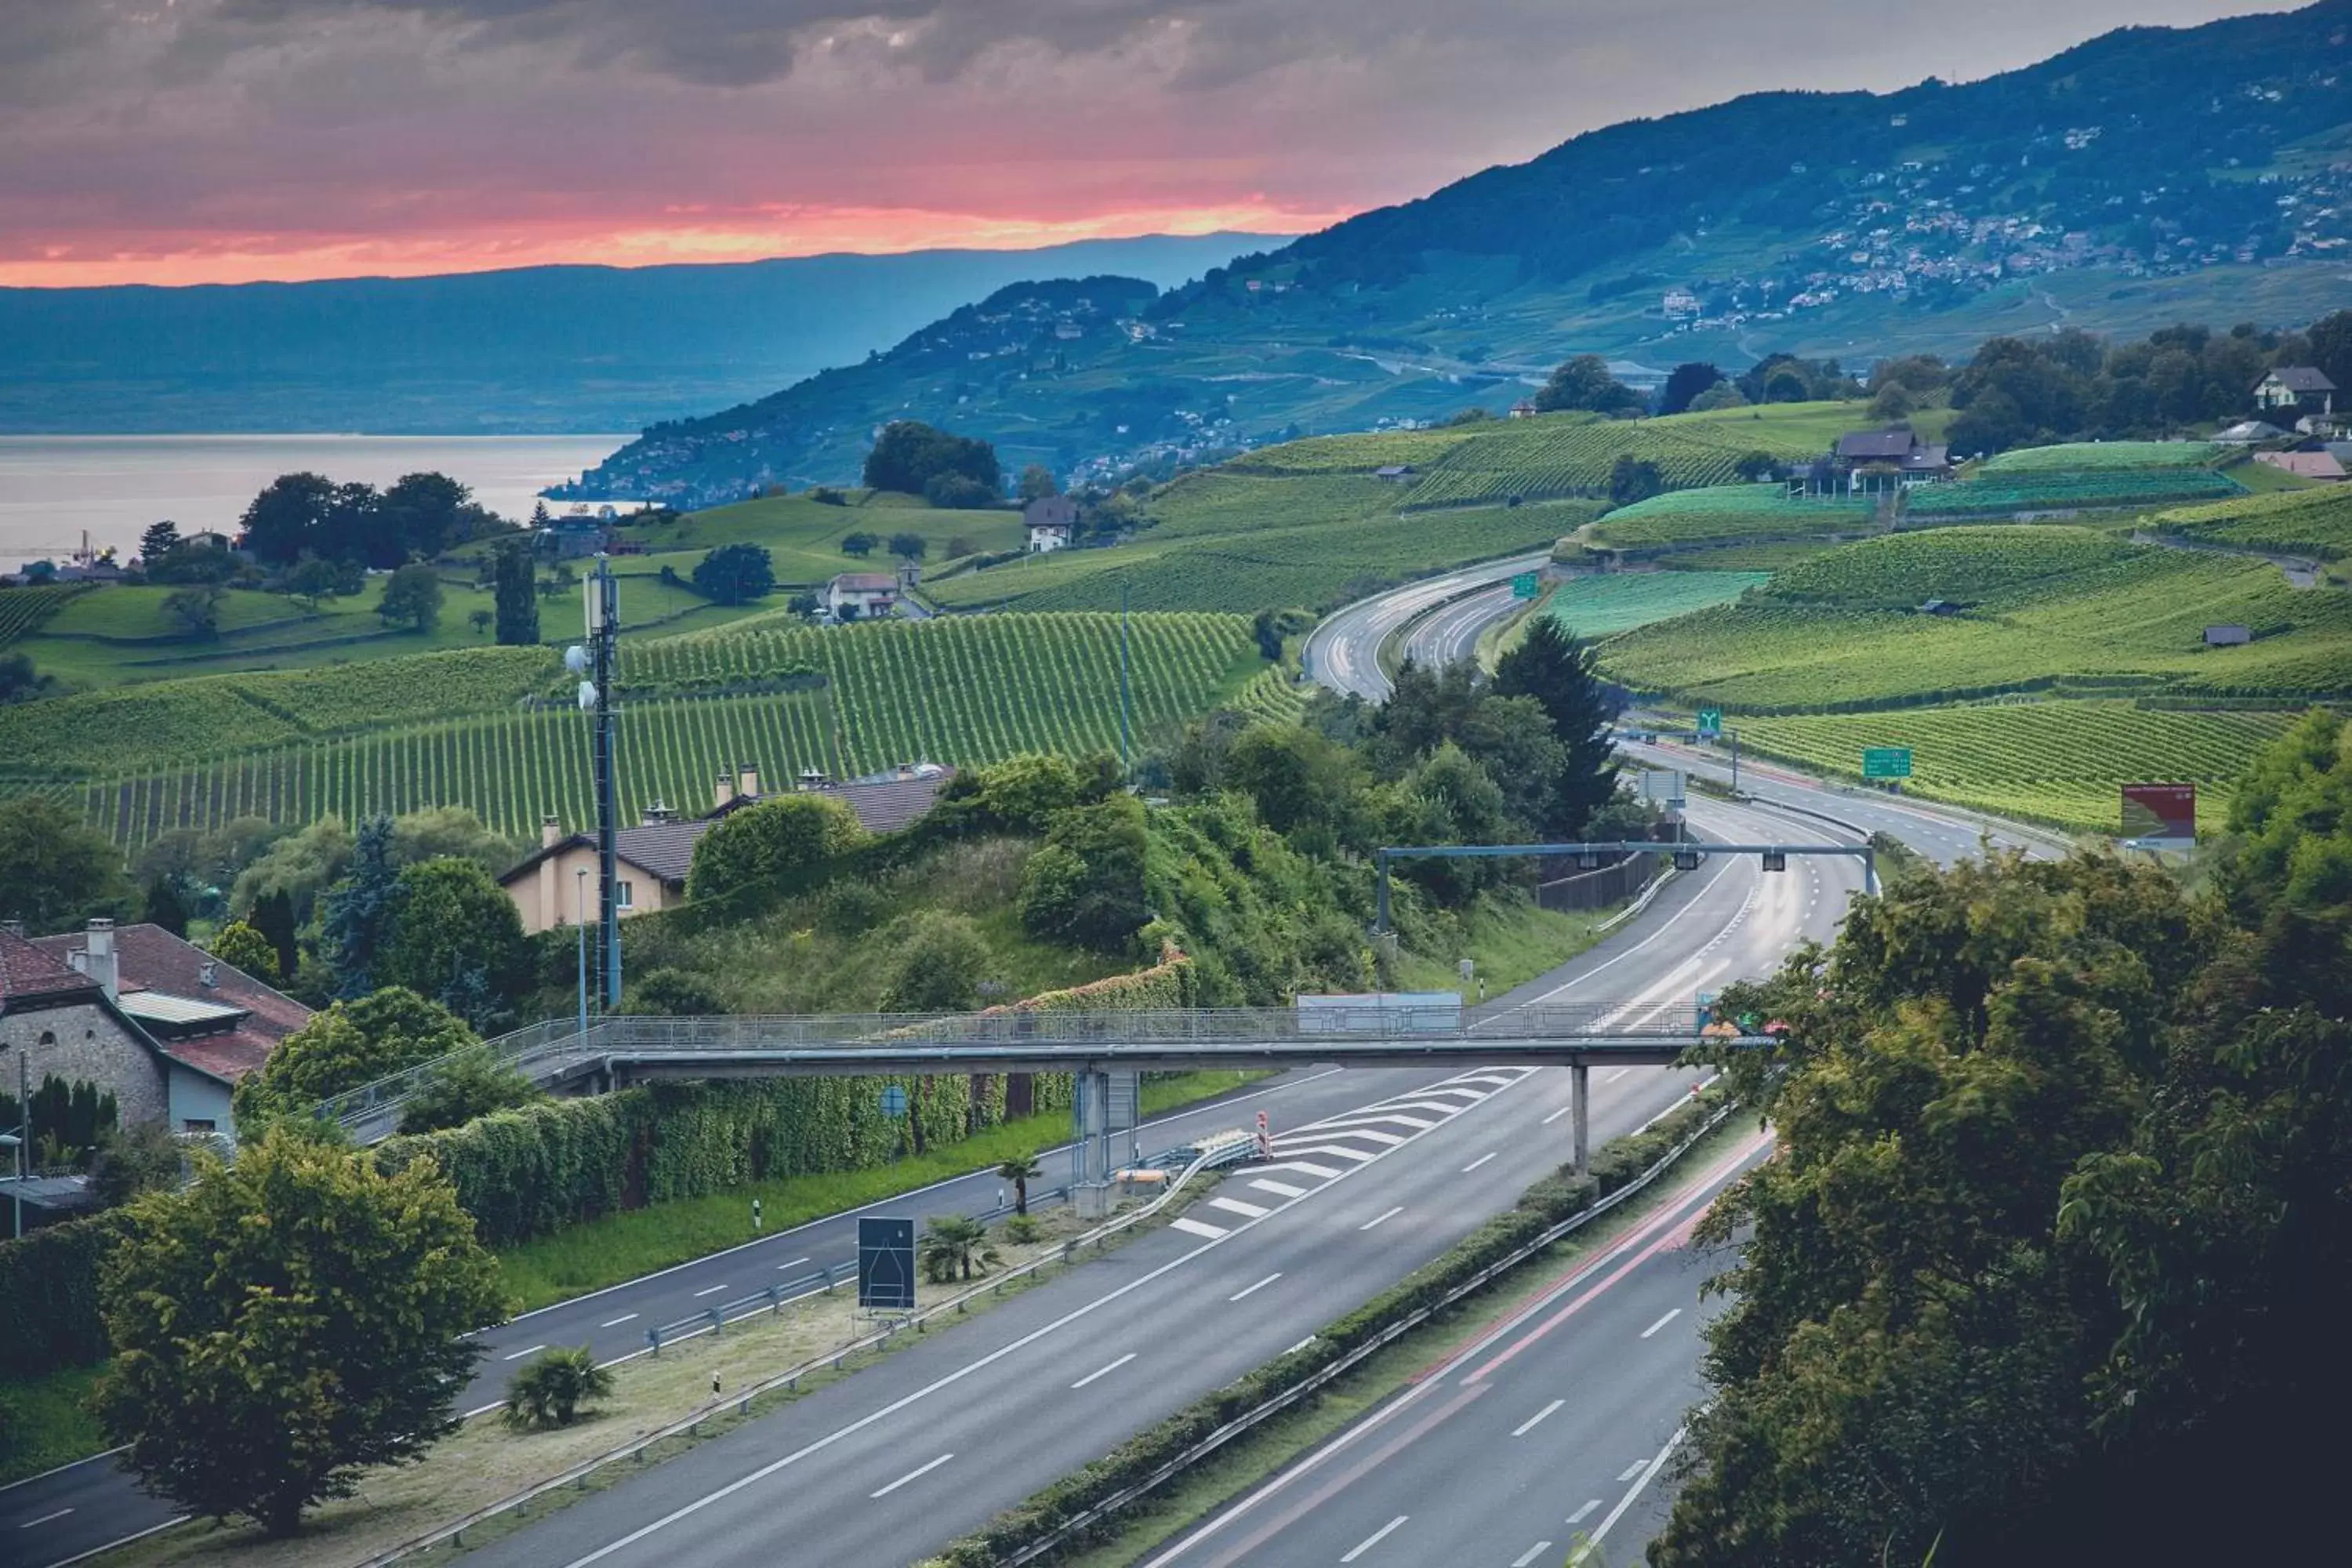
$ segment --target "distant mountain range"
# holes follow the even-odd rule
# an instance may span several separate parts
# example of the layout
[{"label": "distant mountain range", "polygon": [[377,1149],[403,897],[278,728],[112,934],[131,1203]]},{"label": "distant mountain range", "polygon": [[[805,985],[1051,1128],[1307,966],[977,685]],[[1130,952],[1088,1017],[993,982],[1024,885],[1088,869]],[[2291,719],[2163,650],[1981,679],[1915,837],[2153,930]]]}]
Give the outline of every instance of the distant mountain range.
[{"label": "distant mountain range", "polygon": [[1171,287],[1280,238],[1231,233],[1079,242],[1029,251],[938,250],[645,268],[546,267],[462,275],[177,288],[0,289],[0,434],[309,432],[494,434],[624,431],[750,396],[866,355],[961,304],[1017,279],[1117,271]]},{"label": "distant mountain range", "polygon": [[995,440],[1010,468],[1035,459],[1076,474],[1199,457],[1286,433],[1350,429],[1510,403],[1569,353],[1594,351],[1659,370],[1687,358],[1740,366],[1773,351],[1839,355],[1857,366],[1892,352],[1965,353],[1987,336],[2072,325],[2138,333],[2173,320],[2300,325],[2352,297],[2352,0],[2182,29],[2124,28],[2032,67],[1960,86],[1929,80],[1892,94],[1776,92],[1585,133],[1522,165],[1490,168],[1414,202],[1366,214],[1163,292],[1139,277],[1004,289],[908,334],[887,353],[715,415],[657,425],[588,478],[587,492],[709,502],[763,483],[847,480],[879,422],[911,416]]}]

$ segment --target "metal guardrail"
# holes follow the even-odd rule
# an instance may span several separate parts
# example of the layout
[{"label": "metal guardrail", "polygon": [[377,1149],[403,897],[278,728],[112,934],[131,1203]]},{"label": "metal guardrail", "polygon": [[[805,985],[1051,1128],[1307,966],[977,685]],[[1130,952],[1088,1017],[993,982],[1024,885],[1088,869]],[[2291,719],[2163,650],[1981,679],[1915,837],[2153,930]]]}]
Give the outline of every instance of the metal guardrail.
[{"label": "metal guardrail", "polygon": [[474,1510],[458,1520],[406,1541],[365,1560],[356,1568],[381,1568],[445,1542],[462,1546],[464,1531],[507,1513],[526,1510],[532,1501],[567,1489],[584,1489],[588,1478],[608,1466],[625,1461],[643,1462],[646,1452],[656,1445],[681,1436],[698,1434],[701,1424],[732,1407],[738,1415],[748,1415],[752,1401],[775,1391],[796,1392],[801,1379],[840,1368],[849,1357],[883,1346],[906,1331],[922,1333],[930,1320],[950,1314],[963,1315],[971,1301],[984,1295],[1000,1293],[1007,1284],[1058,1263],[1070,1263],[1084,1247],[1096,1246],[1158,1214],[1202,1171],[1237,1163],[1255,1152],[1254,1143],[1244,1141],[1197,1160],[1171,1181],[1166,1191],[1145,1205],[1066,1242],[1056,1250],[1006,1271],[994,1279],[850,1342],[708,1405],[698,1411],[572,1467],[554,1477]]},{"label": "metal guardrail", "polygon": [[1695,1131],[1624,1187],[1552,1226],[1505,1258],[1489,1265],[1437,1300],[1416,1310],[1327,1366],[1211,1433],[1139,1480],[1061,1522],[1046,1535],[1002,1560],[1006,1568],[1034,1562],[1112,1515],[1241,1436],[1328,1384],[1398,1339],[1645,1189],[1739,1109],[1737,1101],[1727,1101]]},{"label": "metal guardrail", "polygon": [[[1386,1006],[1322,1007],[1307,1014],[1290,1007],[1036,1012],[1006,1009],[978,1013],[688,1017],[615,1016],[592,1021],[583,1034],[572,1019],[549,1021],[379,1079],[320,1103],[317,1115],[357,1130],[388,1133],[396,1112],[425,1083],[457,1058],[482,1053],[542,1083],[595,1070],[616,1059],[642,1067],[718,1058],[791,1060],[803,1070],[944,1071],[1030,1061],[1059,1052],[1150,1055],[1152,1051],[1343,1047],[1370,1044],[1486,1047],[1509,1042],[1696,1043],[1702,1025],[1696,1006],[1643,1009],[1638,1025],[1621,1022],[1623,1004],[1463,1008],[1449,1026],[1430,1027],[1424,1009],[1411,1015]],[[857,1058],[868,1051],[877,1060],[869,1070]]]}]

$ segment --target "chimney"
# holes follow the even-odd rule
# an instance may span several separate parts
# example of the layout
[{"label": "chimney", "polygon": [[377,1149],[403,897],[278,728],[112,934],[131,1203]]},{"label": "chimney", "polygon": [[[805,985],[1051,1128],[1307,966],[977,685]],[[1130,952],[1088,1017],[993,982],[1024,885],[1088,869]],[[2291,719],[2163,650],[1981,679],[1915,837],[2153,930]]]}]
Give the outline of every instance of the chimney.
[{"label": "chimney", "polygon": [[12,919],[0,920],[0,932],[21,939],[25,937],[25,922],[20,919]]},{"label": "chimney", "polygon": [[739,777],[739,792],[747,799],[756,798],[760,792],[758,764],[749,762],[737,763]]},{"label": "chimney", "polygon": [[732,802],[735,792],[733,773],[722,769],[717,773],[715,788],[714,809],[722,811]]},{"label": "chimney", "polygon": [[208,958],[199,967],[199,984],[203,988],[216,988],[218,984],[218,968],[217,962]]},{"label": "chimney", "polygon": [[803,769],[798,776],[798,788],[803,791],[821,790],[826,787],[829,782],[827,775],[821,770],[813,765]]},{"label": "chimney", "polygon": [[541,837],[542,847],[551,848],[561,842],[562,836],[560,819],[557,816],[551,814],[542,816]]},{"label": "chimney", "polygon": [[110,1000],[115,999],[119,993],[119,976],[114,922],[110,919],[94,918],[89,921],[87,932],[87,973],[100,984]]},{"label": "chimney", "polygon": [[906,781],[916,778],[916,768],[914,763],[902,763],[898,765],[896,772],[898,780]]},{"label": "chimney", "polygon": [[650,826],[665,824],[671,820],[672,814],[658,796],[654,801],[641,808],[641,826]]}]

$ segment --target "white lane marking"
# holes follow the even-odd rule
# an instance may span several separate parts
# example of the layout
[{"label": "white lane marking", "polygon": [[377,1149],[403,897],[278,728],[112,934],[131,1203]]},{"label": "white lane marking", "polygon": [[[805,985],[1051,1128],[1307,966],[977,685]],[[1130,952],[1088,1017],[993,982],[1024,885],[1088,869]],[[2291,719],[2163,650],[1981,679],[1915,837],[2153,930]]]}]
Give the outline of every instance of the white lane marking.
[{"label": "white lane marking", "polygon": [[1604,1085],[1614,1082],[1625,1076],[1631,1069],[1623,1067],[1620,1067],[1604,1075],[1601,1081]]},{"label": "white lane marking", "polygon": [[20,1523],[17,1527],[20,1531],[31,1528],[63,1518],[77,1510],[72,1507],[67,1507],[47,1514]]},{"label": "white lane marking", "polygon": [[188,1521],[192,1515],[176,1515],[154,1525],[52,1564],[50,1568],[70,1568],[119,1548]]},{"label": "white lane marking", "polygon": [[1573,1109],[1572,1101],[1570,1105],[1562,1107],[1542,1119],[1542,1125],[1549,1125],[1570,1113]]},{"label": "white lane marking", "polygon": [[1496,1152],[1490,1152],[1464,1167],[1461,1173],[1471,1173],[1486,1163],[1496,1157]]},{"label": "white lane marking", "polygon": [[1475,1084],[1487,1085],[1492,1089],[1500,1089],[1506,1087],[1517,1079],[1494,1074],[1466,1074],[1448,1081],[1450,1086]]},{"label": "white lane marking", "polygon": [[1523,1436],[1564,1405],[1564,1399],[1554,1399],[1536,1414],[1513,1430],[1509,1436],[1516,1437]]},{"label": "white lane marking", "polygon": [[609,1329],[636,1319],[640,1314],[635,1312],[632,1312],[599,1324],[599,1328]]},{"label": "white lane marking", "polygon": [[1342,1556],[1339,1561],[1343,1564],[1352,1563],[1406,1521],[1409,1516],[1400,1514]]},{"label": "white lane marking", "polygon": [[1262,1172],[1283,1171],[1294,1171],[1327,1181],[1337,1178],[1341,1173],[1335,1169],[1302,1161],[1288,1161],[1258,1167]]},{"label": "white lane marking", "polygon": [[1368,1231],[1381,1224],[1388,1219],[1402,1212],[1402,1205],[1388,1210],[1360,1226],[1360,1231]]},{"label": "white lane marking", "polygon": [[543,1342],[506,1355],[502,1359],[509,1362],[520,1359],[548,1348]]},{"label": "white lane marking", "polygon": [[1071,1384],[1072,1390],[1081,1389],[1100,1378],[1135,1360],[1138,1352],[1129,1352]]},{"label": "white lane marking", "polygon": [[1655,1334],[1681,1313],[1682,1309],[1677,1308],[1670,1310],[1643,1331],[1639,1337],[1645,1340]]},{"label": "white lane marking", "polygon": [[1448,1084],[1437,1086],[1419,1092],[1426,1096],[1444,1095],[1464,1097],[1465,1102],[1474,1102],[1486,1097],[1486,1090],[1458,1085]]},{"label": "white lane marking", "polygon": [[1538,1542],[1526,1552],[1513,1562],[1510,1568],[1528,1568],[1539,1557],[1552,1547],[1553,1542],[1548,1540]]},{"label": "white lane marking", "polygon": [[726,1290],[730,1287],[722,1283],[693,1293],[697,1299]]},{"label": "white lane marking", "polygon": [[1259,1218],[1271,1212],[1267,1207],[1236,1199],[1220,1195],[1208,1199],[1207,1206],[1240,1215],[1249,1218]]},{"label": "white lane marking", "polygon": [[1276,1271],[1248,1286],[1228,1298],[1229,1302],[1238,1302],[1283,1277],[1282,1272]]},{"label": "white lane marking", "polygon": [[[1360,1163],[1370,1161],[1374,1156],[1365,1152],[1335,1145],[1315,1145],[1304,1148],[1281,1150],[1285,1154],[1324,1154]],[[1289,1168],[1302,1168],[1293,1163]]]},{"label": "white lane marking", "polygon": [[1253,1189],[1266,1192],[1287,1199],[1305,1195],[1307,1190],[1285,1183],[1260,1178],[1251,1181],[1250,1185]]},{"label": "white lane marking", "polygon": [[1384,1112],[1372,1112],[1316,1124],[1312,1129],[1301,1130],[1323,1135],[1369,1135],[1365,1129],[1381,1124],[1402,1124],[1423,1131],[1438,1123],[1425,1118]]},{"label": "white lane marking", "polygon": [[949,1462],[954,1456],[950,1453],[944,1454],[870,1494],[871,1499],[878,1500]]},{"label": "white lane marking", "polygon": [[1569,1568],[1574,1568],[1597,1548],[1607,1534],[1659,1472],[1686,1435],[1686,1428],[1678,1428],[1654,1458],[1634,1468],[1640,1477],[1569,1561]]},{"label": "white lane marking", "polygon": [[1596,1510],[1603,1506],[1602,1500],[1595,1499],[1589,1500],[1568,1517],[1565,1522],[1572,1526],[1580,1523]]},{"label": "white lane marking", "polygon": [[1632,1464],[1616,1478],[1620,1482],[1631,1480],[1645,1468],[1647,1460],[1636,1460]]},{"label": "white lane marking", "polygon": [[1449,1116],[1457,1112],[1464,1107],[1452,1101],[1434,1101],[1419,1099],[1385,1101],[1377,1109],[1387,1111],[1423,1111],[1442,1116]]},{"label": "white lane marking", "polygon": [[787,1269],[806,1265],[812,1260],[804,1256],[776,1266],[779,1270]]},{"label": "white lane marking", "polygon": [[[1370,1140],[1386,1146],[1397,1146],[1406,1142],[1406,1137],[1366,1127],[1334,1131],[1324,1135]],[[1424,1124],[1423,1130],[1430,1125],[1435,1124]]]},{"label": "white lane marking", "polygon": [[1227,1234],[1226,1229],[1199,1221],[1187,1216],[1179,1216],[1171,1222],[1171,1227],[1197,1236],[1213,1238],[1220,1237]]}]

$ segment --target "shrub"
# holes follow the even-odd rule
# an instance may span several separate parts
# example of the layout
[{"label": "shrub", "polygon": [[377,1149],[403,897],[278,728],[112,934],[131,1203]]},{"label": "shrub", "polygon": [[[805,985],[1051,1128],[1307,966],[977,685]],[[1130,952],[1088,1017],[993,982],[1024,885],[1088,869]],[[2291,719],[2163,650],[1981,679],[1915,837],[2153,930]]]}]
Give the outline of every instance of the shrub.
[{"label": "shrub", "polygon": [[931,506],[943,510],[978,510],[996,506],[1002,499],[995,487],[959,473],[936,474],[922,486],[920,493]]},{"label": "shrub", "polygon": [[967,1009],[976,1001],[990,957],[988,945],[972,921],[961,915],[928,910],[896,921],[883,935],[895,944],[881,1000],[885,1011],[942,1012]]},{"label": "shrub", "polygon": [[528,1363],[509,1379],[502,1418],[509,1428],[520,1431],[545,1430],[572,1425],[578,1417],[579,1406],[610,1396],[616,1381],[611,1370],[597,1365],[588,1346],[551,1349]]},{"label": "shrub", "polygon": [[854,848],[867,837],[853,813],[840,801],[818,795],[793,795],[732,812],[697,842],[688,875],[688,895],[695,900],[712,899],[819,863]]}]

